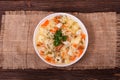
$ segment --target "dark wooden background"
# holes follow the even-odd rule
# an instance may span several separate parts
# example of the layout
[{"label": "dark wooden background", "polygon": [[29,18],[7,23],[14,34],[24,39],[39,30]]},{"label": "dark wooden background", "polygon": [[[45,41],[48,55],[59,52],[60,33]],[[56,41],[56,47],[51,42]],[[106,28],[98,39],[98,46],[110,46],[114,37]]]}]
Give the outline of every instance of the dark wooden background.
[{"label": "dark wooden background", "polygon": [[[5,11],[18,11],[22,10],[29,11],[48,11],[65,12],[80,12],[84,13],[101,12],[109,12],[114,11],[118,13],[119,15],[120,11],[120,0],[43,0],[35,1],[30,0],[24,1],[13,1],[7,0],[5,1],[0,1],[0,26],[1,24],[1,18]],[[120,68],[118,67],[114,68],[116,69],[108,69],[100,70],[96,69],[88,70],[73,70],[69,71],[65,70],[52,69],[40,70],[34,70],[30,69],[24,70],[2,70],[4,69],[0,68],[0,80],[100,80],[120,80]]]}]

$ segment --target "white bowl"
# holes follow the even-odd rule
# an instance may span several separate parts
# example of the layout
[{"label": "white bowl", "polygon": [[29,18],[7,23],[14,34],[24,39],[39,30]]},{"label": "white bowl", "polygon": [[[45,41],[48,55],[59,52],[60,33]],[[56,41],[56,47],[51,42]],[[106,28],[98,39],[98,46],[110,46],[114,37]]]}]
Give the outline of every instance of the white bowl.
[{"label": "white bowl", "polygon": [[[38,56],[46,63],[53,66],[60,67],[64,67],[69,66],[77,62],[82,58],[86,51],[88,46],[88,34],[84,24],[83,24],[81,20],[74,16],[70,14],[66,13],[55,13],[51,14],[42,19],[36,27],[35,32],[34,30],[33,41],[34,48]],[[68,64],[64,64],[63,66],[63,64],[59,65],[57,64],[53,64],[48,62],[41,56],[40,56],[35,43],[35,36],[37,32],[39,25],[43,23],[45,20],[50,19],[56,16],[58,16],[59,15],[64,15],[72,17],[71,18],[77,22],[78,22],[78,23],[80,26],[82,30],[86,35],[86,40],[85,38],[86,45],[85,43],[85,48],[81,56],[74,61]],[[39,61],[38,60],[38,62],[39,62]]]}]

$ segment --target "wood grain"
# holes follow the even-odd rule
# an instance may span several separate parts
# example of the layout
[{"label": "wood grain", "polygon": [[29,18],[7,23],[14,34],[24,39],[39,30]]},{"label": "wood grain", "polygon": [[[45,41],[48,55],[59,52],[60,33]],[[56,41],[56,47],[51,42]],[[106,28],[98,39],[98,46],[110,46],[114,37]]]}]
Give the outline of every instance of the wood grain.
[{"label": "wood grain", "polygon": [[40,10],[45,11],[51,11],[66,12],[66,11],[69,12],[79,11],[80,12],[96,12],[105,11],[103,12],[113,11],[120,12],[120,0],[108,0],[110,1],[106,0],[89,0],[91,1],[87,0],[68,0],[70,1],[62,0],[43,0],[35,1],[31,0],[30,2],[30,0],[26,1],[21,1],[22,0],[18,1],[0,1],[0,11],[15,10],[35,10],[42,11]]},{"label": "wood grain", "polygon": [[3,40],[4,30],[4,26],[5,16],[4,15],[0,15],[3,17],[1,17],[1,21],[0,34],[0,57],[1,55],[0,62],[0,68],[2,68],[2,64],[4,59],[3,56],[2,51],[3,53]]},{"label": "wood grain", "polygon": [[[68,12],[74,11],[78,11],[83,13],[86,12],[98,12],[103,11],[107,12],[112,11],[120,12],[120,0],[86,0],[78,0],[80,1],[74,0],[75,1],[77,1],[78,5],[83,5],[78,7],[77,5],[69,8],[72,4],[65,4],[69,2],[64,0],[59,1],[57,0],[49,0],[49,3],[47,0],[41,1],[43,2],[37,1],[37,2],[34,0],[34,2],[28,1],[0,1],[0,19],[1,20],[2,17],[4,13],[4,11],[10,10],[8,11],[14,10],[12,11],[21,10],[42,10],[46,11],[48,10],[60,11],[70,11]],[[4,70],[0,71],[0,80],[37,80],[35,79],[44,80],[78,80],[112,80],[120,80],[120,68],[114,68],[116,69],[112,69],[106,70],[108,69],[102,70],[76,70],[70,71],[62,70],[64,71],[54,69],[40,70],[8,70]],[[120,41],[117,41],[117,54],[120,54]],[[56,5],[52,3],[54,2],[58,2],[57,3],[56,9],[51,7],[54,5]],[[1,31],[3,31],[3,30],[2,26],[0,26],[0,34],[1,36]],[[120,61],[120,57],[116,58]],[[50,8],[45,6],[48,6],[49,4]],[[119,27],[118,29],[117,27],[117,31],[119,31]],[[3,60],[3,58],[0,58],[0,60]],[[84,4],[80,2],[83,1],[84,3]],[[58,8],[58,5],[62,5],[60,6]],[[0,22],[0,25],[3,23]],[[117,35],[118,39],[120,39],[118,36]],[[69,0],[69,1],[73,1],[73,0]],[[119,36],[119,32],[117,33]],[[100,2],[101,4],[101,5],[99,4]],[[118,21],[119,23],[120,21],[120,20]],[[62,2],[64,3],[59,3]],[[64,6],[67,5],[66,7]],[[40,7],[43,6],[42,8]],[[0,48],[2,47],[1,45]],[[36,5],[37,3],[37,7]],[[1,44],[1,40],[0,42]],[[1,53],[0,55],[1,57]],[[0,66],[1,69],[1,65]],[[33,3],[35,4],[32,4]],[[63,8],[60,8],[61,7]],[[1,61],[0,63],[1,64]]]},{"label": "wood grain", "polygon": [[[117,61],[116,59],[117,63],[120,63],[120,14],[117,14],[117,25],[116,23],[117,27],[117,36],[118,34],[117,39],[117,53],[116,57]],[[120,64],[116,64],[118,65],[116,66],[120,68]]]},{"label": "wood grain", "polygon": [[106,70],[108,69],[104,70],[99,70],[95,69],[91,70],[73,70],[69,71],[65,70],[52,69],[40,70],[33,70],[29,69],[31,70],[1,70],[0,73],[0,79],[3,80],[37,80],[35,79],[40,80],[120,80],[120,69],[112,69]]}]

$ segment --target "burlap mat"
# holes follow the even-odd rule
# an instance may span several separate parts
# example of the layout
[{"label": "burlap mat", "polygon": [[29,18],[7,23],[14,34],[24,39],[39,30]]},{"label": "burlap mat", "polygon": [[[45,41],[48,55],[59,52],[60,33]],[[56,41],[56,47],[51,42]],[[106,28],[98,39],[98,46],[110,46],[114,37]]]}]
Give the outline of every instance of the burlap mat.
[{"label": "burlap mat", "polygon": [[[36,69],[40,69],[55,68],[57,67],[53,67],[43,62],[36,54],[34,50],[32,41],[33,37],[33,33],[36,26],[39,22],[42,19],[49,14],[53,13],[52,12],[34,11],[26,11],[28,12],[22,11],[7,11],[2,17],[2,22],[0,38],[0,67],[4,69],[30,69],[28,68]],[[69,13],[74,15],[77,17],[82,20],[86,27],[88,31],[89,39],[89,45],[86,53],[80,61],[73,65],[68,67],[62,68],[58,68],[61,69],[69,69],[67,70],[76,69],[99,69],[112,68],[116,67],[116,35],[116,13],[114,12],[101,12],[97,13]]]}]

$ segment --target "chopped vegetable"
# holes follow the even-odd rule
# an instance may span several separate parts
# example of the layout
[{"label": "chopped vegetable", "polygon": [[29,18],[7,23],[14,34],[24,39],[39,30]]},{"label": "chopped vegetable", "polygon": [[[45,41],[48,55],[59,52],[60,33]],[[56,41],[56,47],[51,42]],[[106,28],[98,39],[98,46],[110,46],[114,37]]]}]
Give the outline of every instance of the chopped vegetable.
[{"label": "chopped vegetable", "polygon": [[85,48],[81,47],[77,49],[79,49],[79,54],[78,52],[77,57],[81,57],[79,56],[83,53],[83,49]]},{"label": "chopped vegetable", "polygon": [[54,40],[54,46],[59,46],[57,45],[61,44],[61,42],[56,40],[55,42]]},{"label": "chopped vegetable", "polygon": [[79,49],[80,54],[84,53],[83,52],[83,50],[81,49]]},{"label": "chopped vegetable", "polygon": [[62,40],[65,41],[67,40],[67,36],[62,36]]},{"label": "chopped vegetable", "polygon": [[55,18],[54,21],[57,23],[59,23],[59,20]]},{"label": "chopped vegetable", "polygon": [[60,28],[58,31],[57,30],[54,36],[54,46],[58,46],[63,42],[61,41],[66,41],[67,37],[68,36],[64,36],[63,37],[62,32]]},{"label": "chopped vegetable", "polygon": [[47,56],[46,56],[45,60],[49,62],[51,62],[53,59],[51,57]]},{"label": "chopped vegetable", "polygon": [[66,28],[68,26],[62,25],[62,28]]},{"label": "chopped vegetable", "polygon": [[42,51],[41,50],[39,54],[41,55],[44,55],[44,52]]},{"label": "chopped vegetable", "polygon": [[44,43],[39,42],[38,41],[37,46],[40,46]]},{"label": "chopped vegetable", "polygon": [[73,44],[73,47],[77,48],[77,44]]},{"label": "chopped vegetable", "polygon": [[70,60],[73,61],[76,59],[76,56],[70,56]]},{"label": "chopped vegetable", "polygon": [[79,46],[79,49],[84,49],[84,46]]},{"label": "chopped vegetable", "polygon": [[78,53],[77,57],[81,57],[79,56],[83,53],[83,49],[79,49],[79,55]]},{"label": "chopped vegetable", "polygon": [[82,40],[83,39],[85,39],[86,35],[83,33],[81,33]]},{"label": "chopped vegetable", "polygon": [[63,46],[63,44],[60,45],[56,47],[56,51],[59,51]]},{"label": "chopped vegetable", "polygon": [[50,32],[55,33],[58,29],[56,26],[54,29],[50,29]]},{"label": "chopped vegetable", "polygon": [[45,27],[49,24],[49,20],[47,20],[40,26]]},{"label": "chopped vegetable", "polygon": [[58,20],[62,17],[61,16],[57,16],[54,18],[54,22],[59,23],[60,21]]}]

